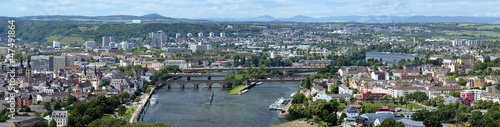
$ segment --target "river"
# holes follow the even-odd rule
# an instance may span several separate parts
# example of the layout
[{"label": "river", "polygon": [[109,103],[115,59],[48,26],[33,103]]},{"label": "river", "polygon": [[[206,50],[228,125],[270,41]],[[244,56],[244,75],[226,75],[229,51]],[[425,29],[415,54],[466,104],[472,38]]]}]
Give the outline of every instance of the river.
[{"label": "river", "polygon": [[[285,119],[279,119],[278,116],[279,111],[269,111],[267,107],[281,97],[288,97],[300,88],[299,82],[264,82],[263,84],[255,87],[245,94],[241,95],[229,95],[229,89],[216,88],[208,89],[170,89],[168,90],[164,88],[159,89],[156,94],[160,101],[157,105],[152,105],[146,110],[143,122],[150,123],[156,122],[171,125],[175,127],[236,127],[262,127],[284,122],[289,121]],[[208,102],[213,91],[214,97],[212,105]],[[218,72],[210,74],[219,74],[225,72]],[[190,80],[196,80],[194,77]],[[218,79],[212,78],[214,80]]]},{"label": "river", "polygon": [[425,58],[425,55],[410,54],[392,53],[386,54],[388,53],[382,52],[367,52],[366,55],[366,59],[367,59],[371,58],[378,59],[382,58],[382,61],[385,62],[395,61],[399,62],[399,60],[403,59],[407,59],[414,60],[415,57]]}]

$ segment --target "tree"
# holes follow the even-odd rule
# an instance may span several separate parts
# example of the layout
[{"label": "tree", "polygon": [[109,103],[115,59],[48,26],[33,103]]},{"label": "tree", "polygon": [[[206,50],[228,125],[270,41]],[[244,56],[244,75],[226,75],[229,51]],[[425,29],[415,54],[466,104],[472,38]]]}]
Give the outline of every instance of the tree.
[{"label": "tree", "polygon": [[128,92],[123,92],[120,96],[120,98],[122,102],[123,103],[125,103],[129,101],[125,101],[130,98],[130,96]]},{"label": "tree", "polygon": [[120,104],[118,114],[121,115],[123,115],[126,111],[127,110],[125,106],[121,105]]},{"label": "tree", "polygon": [[77,98],[75,96],[71,95],[67,98],[68,105],[69,103],[70,105],[76,102],[77,102]]},{"label": "tree", "polygon": [[298,104],[303,102],[306,98],[306,96],[302,93],[297,93],[293,95],[292,100],[292,104]]},{"label": "tree", "polygon": [[92,94],[95,89],[94,86],[91,86],[90,90],[90,94],[91,92]]},{"label": "tree", "polygon": [[485,123],[484,123],[482,113],[479,111],[476,111],[472,112],[472,113],[470,117],[469,122],[470,123],[472,127],[481,127],[485,125]]},{"label": "tree", "polygon": [[34,122],[33,127],[48,127],[48,126],[47,122],[41,121],[35,123]]},{"label": "tree", "polygon": [[54,106],[54,110],[58,110],[62,108],[62,107],[60,103],[56,103]]},{"label": "tree", "polygon": [[44,105],[44,109],[48,110],[52,110],[52,108],[50,104],[50,102],[45,102]]},{"label": "tree", "polygon": [[433,115],[431,116],[426,116],[426,117],[423,123],[426,127],[442,127],[442,123],[441,125],[440,120],[438,117],[439,116]]},{"label": "tree", "polygon": [[52,119],[49,124],[49,127],[57,127],[57,124],[55,120],[53,119]]},{"label": "tree", "polygon": [[462,85],[460,86],[465,86],[467,83],[468,82],[464,79],[462,78],[459,78],[458,82],[457,80],[457,84]]}]

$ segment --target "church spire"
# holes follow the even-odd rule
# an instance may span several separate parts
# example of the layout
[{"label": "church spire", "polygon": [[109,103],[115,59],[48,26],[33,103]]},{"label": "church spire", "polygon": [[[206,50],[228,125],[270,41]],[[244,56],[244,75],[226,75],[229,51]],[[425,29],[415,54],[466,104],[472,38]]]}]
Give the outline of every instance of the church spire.
[{"label": "church spire", "polygon": [[83,76],[86,76],[86,66],[84,64]]},{"label": "church spire", "polygon": [[20,66],[21,68],[24,67],[23,64],[23,59],[21,55],[20,62]]},{"label": "church spire", "polygon": [[27,67],[30,68],[31,68],[30,59],[28,57],[27,65],[28,63]]}]

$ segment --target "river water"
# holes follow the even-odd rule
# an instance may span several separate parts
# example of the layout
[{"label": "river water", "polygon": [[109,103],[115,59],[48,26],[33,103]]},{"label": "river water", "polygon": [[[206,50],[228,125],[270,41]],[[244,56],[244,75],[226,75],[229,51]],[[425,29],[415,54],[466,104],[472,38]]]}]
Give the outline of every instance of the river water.
[{"label": "river water", "polygon": [[[256,86],[246,93],[242,95],[229,95],[229,89],[215,88],[209,89],[205,88],[199,89],[168,89],[162,88],[158,90],[156,94],[160,100],[158,104],[149,106],[143,119],[143,122],[150,123],[156,122],[171,125],[175,127],[263,127],[288,121],[288,120],[278,118],[278,111],[269,111],[267,107],[281,97],[288,98],[293,93],[297,91],[300,87],[300,82],[264,82],[262,85]],[[210,97],[213,91],[214,95],[212,105],[210,105]],[[214,74],[220,74],[225,72],[219,72]],[[197,80],[194,76],[191,80]],[[219,80],[213,77],[212,80]]]},{"label": "river water", "polygon": [[388,53],[382,52],[367,52],[366,55],[366,60],[370,58],[378,59],[382,58],[382,61],[385,62],[395,61],[399,62],[399,60],[404,59],[408,60],[406,59],[414,60],[415,57],[424,58],[425,58],[425,55],[410,54],[392,53],[386,54]]}]

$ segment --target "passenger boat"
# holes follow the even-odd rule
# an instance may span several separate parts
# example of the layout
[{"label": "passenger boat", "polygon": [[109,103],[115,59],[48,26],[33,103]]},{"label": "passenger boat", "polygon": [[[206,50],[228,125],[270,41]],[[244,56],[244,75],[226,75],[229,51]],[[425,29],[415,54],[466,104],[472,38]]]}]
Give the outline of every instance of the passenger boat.
[{"label": "passenger boat", "polygon": [[256,85],[260,85],[264,83],[262,82],[257,82]]},{"label": "passenger boat", "polygon": [[153,105],[155,105],[159,103],[159,99],[155,96],[153,96],[150,100],[150,104]]}]

